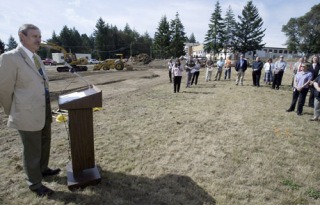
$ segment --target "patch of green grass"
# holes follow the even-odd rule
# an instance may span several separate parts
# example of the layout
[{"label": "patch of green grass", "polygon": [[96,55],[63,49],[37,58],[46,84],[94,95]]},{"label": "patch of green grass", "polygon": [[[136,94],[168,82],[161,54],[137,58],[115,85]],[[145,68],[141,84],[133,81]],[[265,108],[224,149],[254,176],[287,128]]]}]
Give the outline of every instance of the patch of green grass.
[{"label": "patch of green grass", "polygon": [[309,188],[306,193],[309,197],[311,197],[315,199],[319,199],[320,197],[320,191],[318,190],[313,189],[315,188]]},{"label": "patch of green grass", "polygon": [[296,183],[291,180],[287,179],[286,179],[282,181],[282,184],[289,187],[291,190],[300,190],[298,189],[302,186]]}]

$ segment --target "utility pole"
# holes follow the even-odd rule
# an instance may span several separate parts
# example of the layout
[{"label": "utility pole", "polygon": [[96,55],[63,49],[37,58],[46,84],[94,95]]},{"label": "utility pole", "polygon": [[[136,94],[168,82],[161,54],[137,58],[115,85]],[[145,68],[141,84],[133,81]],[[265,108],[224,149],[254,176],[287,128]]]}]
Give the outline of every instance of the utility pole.
[{"label": "utility pole", "polygon": [[152,58],[152,46],[150,46],[150,58]]},{"label": "utility pole", "polygon": [[130,44],[130,57],[132,57],[132,41]]}]

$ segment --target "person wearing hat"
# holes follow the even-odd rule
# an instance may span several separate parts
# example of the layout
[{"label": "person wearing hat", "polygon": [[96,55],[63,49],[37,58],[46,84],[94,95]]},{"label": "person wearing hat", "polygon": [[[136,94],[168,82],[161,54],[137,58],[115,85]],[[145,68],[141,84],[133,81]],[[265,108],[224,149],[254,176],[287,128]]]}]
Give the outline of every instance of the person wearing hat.
[{"label": "person wearing hat", "polygon": [[18,33],[21,43],[16,49],[0,55],[0,104],[4,109],[5,114],[9,116],[7,125],[11,128],[17,129],[21,139],[23,147],[23,165],[29,187],[30,190],[39,196],[47,196],[52,194],[54,191],[42,184],[42,179],[48,176],[57,175],[61,169],[50,169],[48,166],[50,153],[51,139],[51,125],[52,119],[48,81],[43,63],[40,58],[36,53],[39,49],[41,41],[41,32],[37,26],[30,24],[24,24],[19,29]]},{"label": "person wearing hat", "polygon": [[287,65],[288,64],[284,61],[284,57],[281,55],[279,60],[275,63],[275,68],[273,72],[274,76],[272,86],[273,89],[277,89],[278,90],[282,82],[282,78]]},{"label": "person wearing hat", "polygon": [[296,104],[298,101],[297,111],[297,115],[302,115],[303,108],[307,94],[309,89],[310,83],[312,79],[312,74],[308,69],[307,65],[306,64],[302,64],[301,66],[302,70],[295,75],[293,92],[291,105],[290,105],[289,109],[285,110],[288,112],[291,112],[295,110]]}]

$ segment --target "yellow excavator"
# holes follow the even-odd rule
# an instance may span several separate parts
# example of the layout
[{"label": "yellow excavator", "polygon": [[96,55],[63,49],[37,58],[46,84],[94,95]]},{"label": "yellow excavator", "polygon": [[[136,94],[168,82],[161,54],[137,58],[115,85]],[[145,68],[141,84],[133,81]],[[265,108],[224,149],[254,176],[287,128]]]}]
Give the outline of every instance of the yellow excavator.
[{"label": "yellow excavator", "polygon": [[104,70],[114,69],[119,70],[123,70],[125,65],[124,66],[123,58],[123,54],[115,54],[115,55],[120,57],[120,59],[107,59],[104,61],[100,63],[95,65],[93,69],[94,70],[99,70],[103,69]]},{"label": "yellow excavator", "polygon": [[[65,62],[72,66],[73,70],[73,72],[76,71],[87,71],[88,69],[86,65],[88,64],[88,60],[85,58],[81,58],[77,59],[75,55],[71,53],[69,53],[62,47],[52,43],[48,42],[42,42],[40,46],[43,47],[50,49],[59,51],[63,53]],[[58,72],[69,72],[71,68],[66,65],[62,66],[58,66],[57,69]]]}]

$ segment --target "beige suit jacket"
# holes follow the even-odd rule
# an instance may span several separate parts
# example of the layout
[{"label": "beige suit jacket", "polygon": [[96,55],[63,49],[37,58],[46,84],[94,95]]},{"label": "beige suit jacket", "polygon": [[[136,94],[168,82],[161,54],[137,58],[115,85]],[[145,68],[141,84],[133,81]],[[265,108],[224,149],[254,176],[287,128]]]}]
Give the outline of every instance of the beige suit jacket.
[{"label": "beige suit jacket", "polygon": [[[21,47],[17,47],[16,49],[5,53],[0,56],[0,105],[4,108],[5,114],[9,115],[7,126],[13,128],[20,130],[27,131],[39,131],[44,127],[45,121],[45,109],[46,111],[45,99],[44,80],[34,64]],[[48,81],[43,64],[39,56],[36,56],[41,64],[47,83]]]}]

